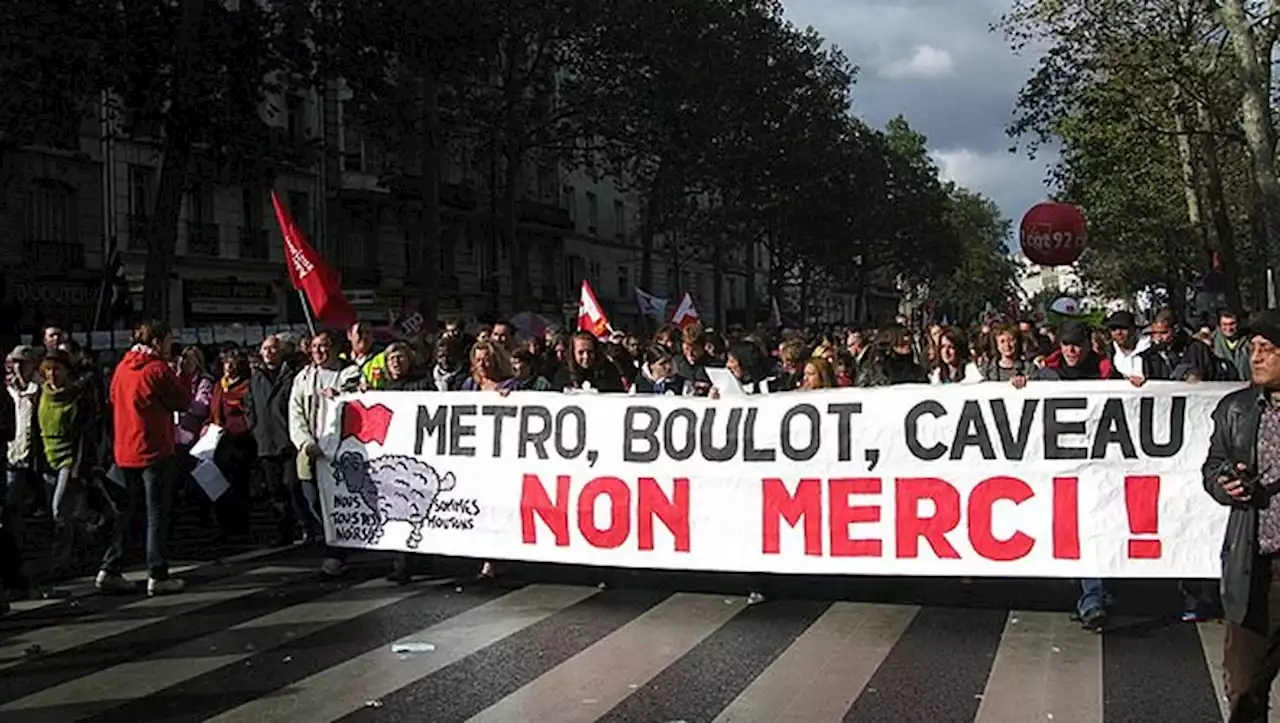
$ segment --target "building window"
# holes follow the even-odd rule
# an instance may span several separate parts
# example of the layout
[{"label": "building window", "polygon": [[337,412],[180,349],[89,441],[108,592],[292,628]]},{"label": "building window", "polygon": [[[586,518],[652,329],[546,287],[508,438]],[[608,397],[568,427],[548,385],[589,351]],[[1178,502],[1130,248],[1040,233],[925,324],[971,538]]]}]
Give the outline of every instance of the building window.
[{"label": "building window", "polygon": [[366,172],[364,152],[364,140],[361,134],[352,121],[348,121],[344,118],[342,143],[343,149],[343,171],[354,173],[362,173]]},{"label": "building window", "polygon": [[617,282],[618,284],[618,297],[624,299],[631,295],[630,290],[630,271],[628,267],[619,265],[618,270]]},{"label": "building window", "polygon": [[189,220],[194,223],[207,223],[212,222],[213,202],[212,196],[213,192],[211,186],[200,184],[192,188],[188,197],[188,206]]},{"label": "building window", "polygon": [[592,192],[587,192],[586,197],[588,208],[588,232],[592,234],[596,234],[598,229],[599,213],[598,197],[596,193]]},{"label": "building window", "polygon": [[740,304],[738,292],[738,280],[735,278],[729,278],[729,302],[728,306],[731,308],[738,308]]},{"label": "building window", "polygon": [[214,188],[207,184],[200,184],[193,187],[188,195],[188,219],[187,252],[194,255],[207,256],[219,256],[221,247],[220,230],[214,220]]},{"label": "building window", "polygon": [[544,203],[553,204],[558,204],[557,190],[559,186],[559,179],[557,170],[554,165],[544,165],[537,168],[537,189],[539,200]]},{"label": "building window", "polygon": [[578,209],[576,193],[576,189],[572,186],[566,186],[564,190],[566,203],[566,208],[570,220],[576,230],[578,219]]},{"label": "building window", "polygon": [[298,142],[305,140],[307,135],[305,112],[305,99],[299,95],[290,94],[286,99],[286,129],[288,137],[291,141]]},{"label": "building window", "polygon": [[46,242],[69,243],[73,241],[71,222],[73,217],[74,195],[70,189],[59,183],[51,181],[36,181],[27,192],[27,240],[33,242]]},{"label": "building window", "polygon": [[245,186],[242,190],[242,215],[244,228],[255,230],[262,228],[263,224],[263,209],[261,189],[253,186]]},{"label": "building window", "polygon": [[625,208],[624,202],[620,200],[615,200],[614,205],[614,214],[615,236],[617,240],[625,240],[627,231],[626,227]]},{"label": "building window", "polygon": [[314,244],[311,229],[311,212],[309,194],[301,191],[291,191],[286,194],[288,209],[292,215],[297,225],[301,229],[308,240]]},{"label": "building window", "polygon": [[149,212],[150,196],[150,190],[152,185],[153,173],[152,169],[144,166],[130,165],[128,169],[129,201],[129,216],[140,219],[147,216]]},{"label": "building window", "polygon": [[261,188],[254,186],[245,186],[242,190],[242,222],[240,242],[240,258],[266,260],[269,254],[266,233],[263,227],[263,194]]}]

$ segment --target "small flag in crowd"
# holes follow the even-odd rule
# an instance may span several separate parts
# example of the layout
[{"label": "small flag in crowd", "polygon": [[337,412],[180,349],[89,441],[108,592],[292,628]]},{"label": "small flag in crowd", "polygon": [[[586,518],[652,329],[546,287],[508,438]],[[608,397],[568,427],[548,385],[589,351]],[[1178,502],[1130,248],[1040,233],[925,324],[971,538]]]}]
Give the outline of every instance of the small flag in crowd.
[{"label": "small flag in crowd", "polygon": [[611,330],[611,326],[596,297],[588,281],[583,280],[581,288],[578,317],[578,330],[594,335],[598,340],[607,337]]},{"label": "small flag in crowd", "polygon": [[654,296],[645,292],[638,287],[635,287],[635,291],[638,308],[641,316],[651,318],[655,320],[659,323],[665,322],[668,304],[667,299]]},{"label": "small flag in crowd", "polygon": [[284,241],[285,261],[293,287],[302,292],[314,315],[316,320],[346,327],[356,322],[356,313],[343,294],[340,280],[336,271],[325,262],[308,242],[289,211],[273,189],[271,199]]},{"label": "small flag in crowd", "polygon": [[695,306],[690,293],[686,292],[670,321],[682,329],[700,321],[700,316]]}]

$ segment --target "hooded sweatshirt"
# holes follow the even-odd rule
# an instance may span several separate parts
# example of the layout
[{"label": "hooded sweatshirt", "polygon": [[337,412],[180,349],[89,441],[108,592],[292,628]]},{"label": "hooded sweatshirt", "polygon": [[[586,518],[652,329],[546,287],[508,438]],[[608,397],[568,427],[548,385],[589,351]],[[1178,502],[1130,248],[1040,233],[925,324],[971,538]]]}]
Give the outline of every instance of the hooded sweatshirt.
[{"label": "hooded sweatshirt", "polygon": [[1151,347],[1150,336],[1139,336],[1132,351],[1125,351],[1118,344],[1114,346],[1114,351],[1111,359],[1113,368],[1117,374],[1127,378],[1133,376],[1144,377],[1144,371],[1141,355]]},{"label": "hooded sweatshirt", "polygon": [[180,383],[172,368],[149,347],[137,344],[125,355],[112,376],[110,394],[114,432],[114,460],[119,467],[130,469],[144,468],[175,454],[173,413],[187,410],[191,402],[190,392]]}]

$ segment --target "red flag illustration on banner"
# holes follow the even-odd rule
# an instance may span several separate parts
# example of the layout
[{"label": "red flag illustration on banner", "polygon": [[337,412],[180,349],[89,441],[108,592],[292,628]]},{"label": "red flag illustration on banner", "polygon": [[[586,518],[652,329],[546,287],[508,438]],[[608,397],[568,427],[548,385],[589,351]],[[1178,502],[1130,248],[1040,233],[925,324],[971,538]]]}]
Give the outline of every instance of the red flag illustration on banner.
[{"label": "red flag illustration on banner", "polygon": [[273,189],[271,199],[284,241],[285,261],[293,287],[303,293],[317,321],[348,327],[356,321],[356,313],[343,294],[338,273],[324,261],[306,239],[286,206]]},{"label": "red flag illustration on banner", "polygon": [[359,441],[367,444],[375,441],[385,445],[387,433],[393,416],[392,409],[378,403],[370,407],[356,400],[344,404],[342,424],[342,436],[343,440],[353,437]]},{"label": "red flag illustration on banner", "polygon": [[578,317],[578,330],[591,334],[599,339],[607,337],[612,330],[611,326],[596,297],[588,281],[584,280],[581,287]]},{"label": "red flag illustration on banner", "polygon": [[671,319],[672,323],[683,329],[691,325],[700,321],[700,316],[695,306],[690,294],[686,292]]}]

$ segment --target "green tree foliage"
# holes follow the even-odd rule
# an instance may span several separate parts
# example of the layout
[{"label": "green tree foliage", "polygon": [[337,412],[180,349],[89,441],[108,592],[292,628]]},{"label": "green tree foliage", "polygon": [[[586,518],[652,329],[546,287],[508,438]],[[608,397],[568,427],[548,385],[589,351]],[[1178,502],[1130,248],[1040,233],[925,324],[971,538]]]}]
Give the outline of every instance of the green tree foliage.
[{"label": "green tree foliage", "polygon": [[98,30],[112,19],[109,6],[98,0],[74,0],[64,3],[50,3],[43,0],[8,0],[0,5],[0,75],[6,79],[6,90],[0,97],[0,165],[4,163],[5,152],[32,145],[78,150],[81,121],[93,106],[104,84],[103,39]]},{"label": "green tree foliage", "polygon": [[1017,264],[1008,251],[1008,245],[1011,235],[1011,223],[993,202],[979,194],[952,184],[947,184],[944,225],[949,233],[954,233],[962,254],[959,264],[939,281],[930,285],[930,291],[950,319],[976,319],[989,306],[1002,313],[1009,301],[1017,298],[1016,280],[1019,270]]},{"label": "green tree foliage", "polygon": [[[1082,205],[1090,221],[1090,247],[1080,261],[1080,271],[1089,284],[1121,297],[1143,289],[1153,291],[1181,310],[1190,281],[1216,258],[1221,261],[1229,305],[1237,306],[1257,293],[1268,252],[1265,165],[1251,161],[1257,133],[1250,130],[1250,116],[1240,112],[1250,86],[1235,57],[1219,4],[1189,0],[1022,0],[999,26],[1015,48],[1040,47],[1045,51],[1019,97],[1011,135],[1027,144],[1032,153],[1044,142],[1061,149],[1061,160],[1052,171],[1062,199]],[[1273,43],[1268,22],[1248,42]]]}]

